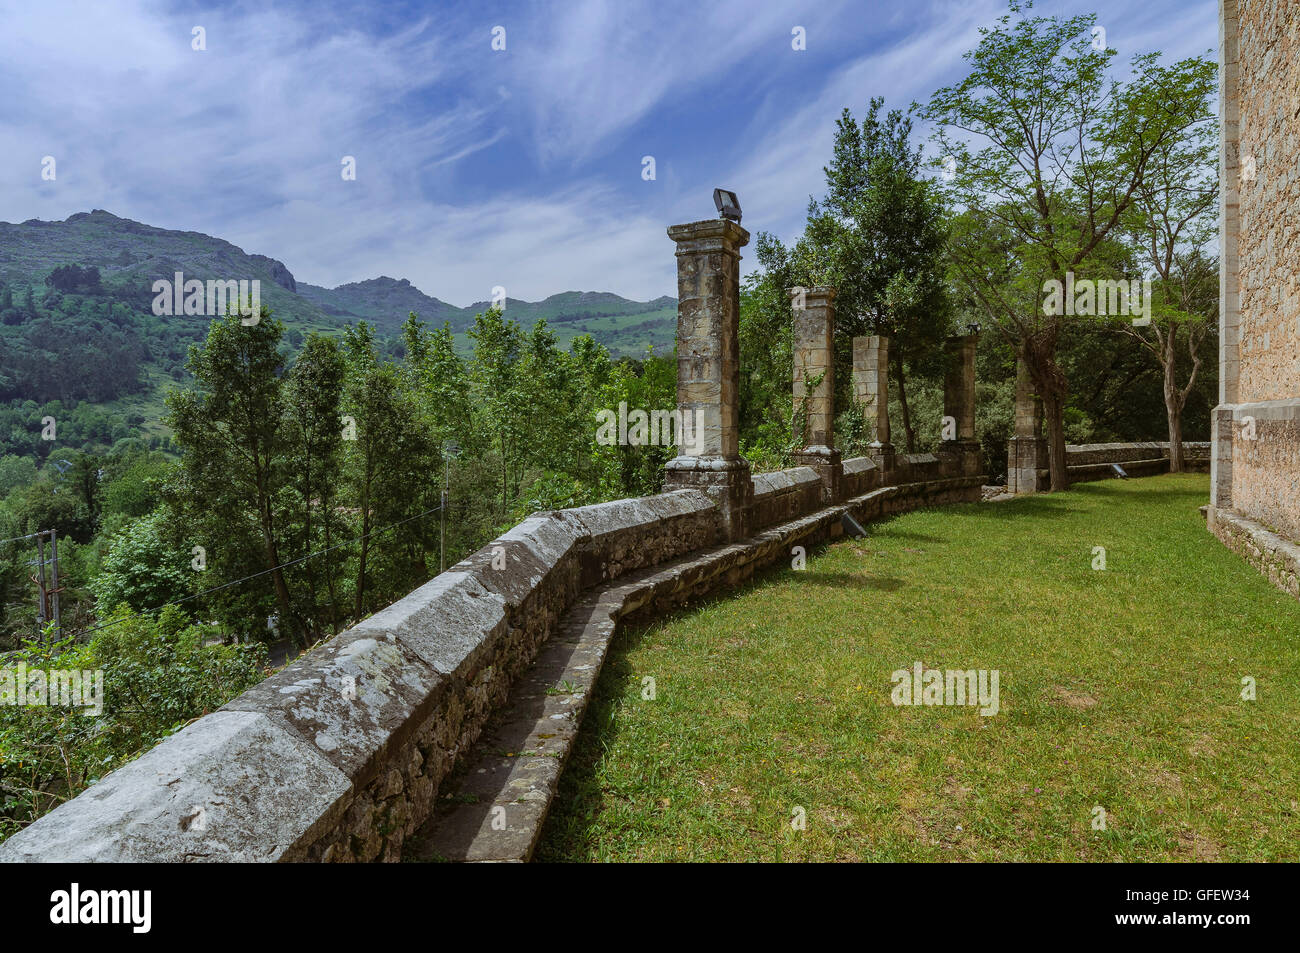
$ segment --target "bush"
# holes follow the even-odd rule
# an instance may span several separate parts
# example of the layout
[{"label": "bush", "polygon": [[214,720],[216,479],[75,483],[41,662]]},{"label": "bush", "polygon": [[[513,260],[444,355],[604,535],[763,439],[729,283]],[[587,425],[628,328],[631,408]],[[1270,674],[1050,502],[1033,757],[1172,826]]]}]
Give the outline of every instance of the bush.
[{"label": "bush", "polygon": [[217,708],[264,678],[266,658],[262,645],[205,645],[206,627],[190,625],[181,611],[170,607],[157,617],[138,616],[122,606],[106,626],[84,644],[71,639],[27,642],[0,667],[0,693],[12,690],[20,662],[30,671],[54,669],[102,673],[102,712],[92,716],[83,708],[55,704],[19,707],[11,703],[0,704],[0,841],[9,836],[198,717]]}]

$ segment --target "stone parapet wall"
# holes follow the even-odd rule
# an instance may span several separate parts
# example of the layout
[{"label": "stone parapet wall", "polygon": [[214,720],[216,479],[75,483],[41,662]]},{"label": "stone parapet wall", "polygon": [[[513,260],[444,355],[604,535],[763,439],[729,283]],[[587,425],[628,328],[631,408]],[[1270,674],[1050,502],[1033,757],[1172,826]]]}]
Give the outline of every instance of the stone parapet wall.
[{"label": "stone parapet wall", "polygon": [[816,509],[820,504],[822,492],[822,482],[816,471],[807,465],[785,470],[753,475],[754,494],[753,498],[752,525],[754,529],[760,529],[795,518]]},{"label": "stone parapet wall", "polygon": [[915,453],[911,454],[900,454],[896,456],[897,476],[896,483],[911,483],[942,479],[958,475],[949,462],[932,453]]},{"label": "stone parapet wall", "polygon": [[[1124,463],[1136,461],[1154,460],[1162,458],[1169,460],[1169,442],[1134,442],[1130,443],[1110,443],[1079,445],[1067,445],[1067,466],[1072,468],[1097,464]],[[1208,469],[1211,443],[1207,441],[1183,441],[1184,460],[1187,465],[1202,464]]]},{"label": "stone parapet wall", "polygon": [[[845,514],[862,524],[919,507],[979,501],[983,476],[976,476],[874,489],[844,503],[825,507],[765,529],[744,540],[712,547],[627,576],[587,592],[561,623],[560,636],[543,647],[539,662],[467,760],[467,769],[450,782],[429,824],[417,834],[411,846],[412,860],[515,862],[529,860],[557,791],[564,764],[572,750],[613,638],[624,623],[644,623],[721,587],[740,584],[768,566],[789,566],[794,546],[808,547],[843,536],[848,530]],[[548,692],[562,683],[570,691],[558,698]],[[529,756],[505,757],[500,752],[519,752]]]},{"label": "stone parapet wall", "polygon": [[868,457],[858,457],[843,461],[842,486],[845,499],[853,499],[879,487],[882,482],[882,474],[875,461]]},{"label": "stone parapet wall", "polygon": [[[686,557],[688,563],[625,607],[625,611],[669,606],[722,583],[735,584],[778,557],[789,538],[816,541],[838,535],[844,512],[864,521],[920,506],[978,500],[983,476],[876,487],[880,473],[869,460],[849,460],[845,486],[868,489],[842,504],[826,508],[821,500],[822,482],[810,467],[755,476],[755,510],[772,528],[727,545],[720,507],[704,492],[689,490],[534,515],[412,593],[313,650],[212,714],[199,719],[0,845],[0,861],[367,861],[400,859],[407,839],[429,818],[444,780],[477,740],[490,715],[506,703],[515,685],[582,595]],[[726,551],[688,570],[692,556],[720,545]]]}]

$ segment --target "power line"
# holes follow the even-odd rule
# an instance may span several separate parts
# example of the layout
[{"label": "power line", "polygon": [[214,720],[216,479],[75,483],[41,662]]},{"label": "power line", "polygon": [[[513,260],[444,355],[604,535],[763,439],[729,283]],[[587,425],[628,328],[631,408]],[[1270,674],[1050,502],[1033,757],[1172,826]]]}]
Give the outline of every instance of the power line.
[{"label": "power line", "polygon": [[[306,561],[310,559],[359,542],[442,509],[445,504],[441,504],[416,515],[381,527],[354,539],[331,546],[321,550],[223,584],[203,590],[198,593],[146,610],[141,615],[157,612],[164,608],[181,604],[204,596]],[[87,634],[127,621],[129,617],[109,621],[82,631]]]},{"label": "power line", "polygon": [[43,530],[32,534],[0,540],[0,544],[25,540],[34,538],[38,536],[51,532],[48,530]]}]

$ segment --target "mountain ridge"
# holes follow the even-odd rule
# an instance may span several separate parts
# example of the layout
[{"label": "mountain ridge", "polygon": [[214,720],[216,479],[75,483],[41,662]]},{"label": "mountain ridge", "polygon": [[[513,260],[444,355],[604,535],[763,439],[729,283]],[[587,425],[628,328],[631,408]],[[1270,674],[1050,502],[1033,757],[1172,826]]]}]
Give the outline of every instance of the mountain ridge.
[{"label": "mountain ridge", "polygon": [[[283,259],[245,251],[227,240],[200,231],[168,229],[124,218],[101,208],[55,220],[30,219],[21,223],[0,222],[0,281],[8,286],[41,289],[53,268],[68,265],[98,268],[104,284],[118,299],[143,305],[152,299],[152,281],[182,272],[188,278],[261,278],[264,302],[288,325],[321,331],[364,319],[381,333],[394,334],[411,311],[433,326],[447,322],[462,337],[491,302],[483,300],[461,308],[422,291],[408,279],[382,275],[329,288],[297,280]],[[647,346],[672,347],[676,299],[666,295],[644,302],[601,291],[561,291],[535,302],[506,298],[505,315],[529,326],[542,317],[555,327],[562,344],[582,333],[589,333],[615,356],[641,356]]]}]

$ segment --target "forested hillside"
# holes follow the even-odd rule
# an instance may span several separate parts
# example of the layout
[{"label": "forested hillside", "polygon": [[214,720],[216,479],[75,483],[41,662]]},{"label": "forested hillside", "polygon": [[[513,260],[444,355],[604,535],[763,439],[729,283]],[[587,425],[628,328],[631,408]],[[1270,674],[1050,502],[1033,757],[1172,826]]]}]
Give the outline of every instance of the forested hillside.
[{"label": "forested hillside", "polygon": [[[141,436],[160,444],[167,436],[161,412],[166,387],[186,381],[187,349],[206,334],[208,320],[202,317],[152,314],[153,282],[182,273],[186,279],[258,279],[262,301],[285,326],[284,345],[293,353],[313,331],[338,333],[363,319],[375,329],[377,350],[393,357],[401,352],[399,328],[412,311],[433,327],[449,321],[457,350],[464,356],[473,346],[467,333],[487,304],[459,308],[422,293],[407,280],[381,277],[328,289],[298,282],[283,261],[247,253],[230,243],[201,233],[160,229],[97,210],[54,222],[34,220],[18,224],[0,223],[0,455],[41,453],[26,422],[32,416],[66,418],[65,445],[106,449],[123,436]],[[615,356],[641,357],[652,344],[662,351],[673,345],[675,302],[671,297],[636,303],[609,293],[565,292],[535,303],[507,298],[505,312],[523,327],[547,318],[564,347],[581,333],[589,333]]]}]

